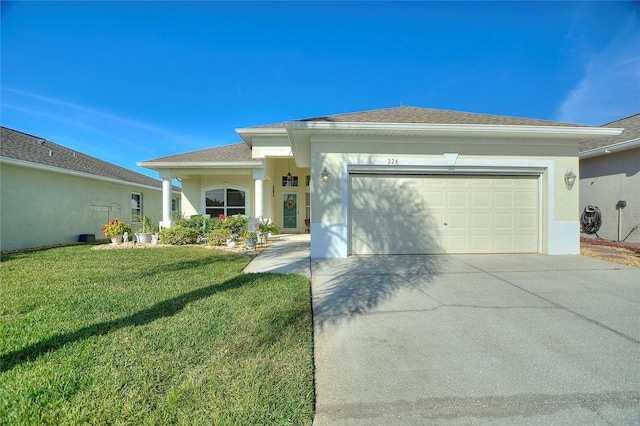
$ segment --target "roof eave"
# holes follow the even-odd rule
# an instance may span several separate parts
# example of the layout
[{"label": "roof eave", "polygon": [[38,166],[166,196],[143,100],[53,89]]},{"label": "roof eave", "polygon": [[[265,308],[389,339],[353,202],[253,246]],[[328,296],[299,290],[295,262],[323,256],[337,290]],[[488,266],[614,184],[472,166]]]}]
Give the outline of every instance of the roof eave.
[{"label": "roof eave", "polygon": [[395,132],[399,131],[415,133],[416,135],[425,134],[433,135],[438,134],[442,135],[453,134],[466,134],[482,136],[519,136],[542,137],[566,137],[579,139],[621,135],[623,128],[609,128],[581,126],[549,126],[527,125],[494,125],[472,124],[443,124],[421,123],[387,123],[365,122],[310,122],[292,121],[285,124],[287,130],[315,130],[356,131],[368,131],[378,133]]},{"label": "roof eave", "polygon": [[586,159],[609,154],[616,152],[628,150],[640,147],[640,137],[632,140],[616,143],[600,147],[584,151],[579,153],[579,159]]},{"label": "roof eave", "polygon": [[136,165],[153,170],[172,168],[206,168],[210,167],[221,168],[259,168],[263,167],[263,162],[260,160],[256,161],[240,161],[212,162],[211,161],[205,162],[172,162],[168,161],[162,162],[137,162]]},{"label": "roof eave", "polygon": [[286,130],[283,126],[282,128],[236,128],[235,131],[251,149],[254,136],[264,136],[268,137],[279,136],[286,136],[287,134]]}]

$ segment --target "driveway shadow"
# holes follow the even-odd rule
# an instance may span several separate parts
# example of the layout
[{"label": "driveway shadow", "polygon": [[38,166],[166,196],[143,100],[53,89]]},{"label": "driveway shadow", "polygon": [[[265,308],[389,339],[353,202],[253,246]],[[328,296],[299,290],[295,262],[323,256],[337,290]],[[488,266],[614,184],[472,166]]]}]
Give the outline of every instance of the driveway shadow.
[{"label": "driveway shadow", "polygon": [[447,256],[429,255],[418,255],[414,256],[353,256],[346,259],[320,259],[312,260],[312,289],[314,322],[320,327],[337,323],[374,310],[383,302],[391,299],[404,290],[423,290],[429,287],[450,260]]}]

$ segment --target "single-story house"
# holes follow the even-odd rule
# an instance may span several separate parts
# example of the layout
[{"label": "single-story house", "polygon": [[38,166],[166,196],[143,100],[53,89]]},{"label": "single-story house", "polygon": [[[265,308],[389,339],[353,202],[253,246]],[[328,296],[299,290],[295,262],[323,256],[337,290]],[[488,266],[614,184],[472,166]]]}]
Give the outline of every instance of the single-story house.
[{"label": "single-story house", "polygon": [[[158,221],[164,215],[161,209],[163,192],[162,182],[152,178],[81,153],[40,137],[1,127],[0,134],[0,250],[10,250],[27,248],[79,241],[80,234],[102,238],[100,231],[103,224],[115,217],[133,225],[134,230],[140,225],[133,220],[133,215],[146,215]],[[178,188],[169,185],[167,194],[173,202],[174,210],[179,211],[180,193]]]},{"label": "single-story house", "polygon": [[[584,141],[580,145],[580,212],[590,205],[598,208],[601,220],[600,227],[596,232],[598,236],[604,239],[618,241],[626,238],[626,242],[635,243],[640,242],[640,187],[640,113],[603,125],[602,128],[624,128],[622,134]],[[596,234],[582,234],[586,237],[596,237]]]},{"label": "single-story house", "polygon": [[[242,139],[240,143],[140,162],[139,166],[156,170],[165,182],[175,178],[182,179],[182,214],[243,214],[271,219],[286,232],[305,232],[308,223],[311,235],[311,257],[316,258],[337,258],[363,254],[510,253],[579,254],[579,191],[572,185],[578,170],[579,143],[586,140],[619,135],[622,130],[608,127],[595,127],[538,120],[402,106],[394,108],[325,116],[260,126],[235,129]],[[162,225],[171,226],[170,217],[164,216]]]}]

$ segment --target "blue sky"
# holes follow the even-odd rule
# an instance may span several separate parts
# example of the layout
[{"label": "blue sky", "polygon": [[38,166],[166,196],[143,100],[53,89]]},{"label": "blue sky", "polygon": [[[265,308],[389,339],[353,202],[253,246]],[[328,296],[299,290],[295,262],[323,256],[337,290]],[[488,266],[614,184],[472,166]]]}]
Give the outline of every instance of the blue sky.
[{"label": "blue sky", "polygon": [[40,137],[157,178],[156,172],[136,167],[135,162],[241,141],[233,129],[309,117],[406,105],[599,125],[640,112],[640,2],[629,2],[98,2],[1,2],[1,124]]}]

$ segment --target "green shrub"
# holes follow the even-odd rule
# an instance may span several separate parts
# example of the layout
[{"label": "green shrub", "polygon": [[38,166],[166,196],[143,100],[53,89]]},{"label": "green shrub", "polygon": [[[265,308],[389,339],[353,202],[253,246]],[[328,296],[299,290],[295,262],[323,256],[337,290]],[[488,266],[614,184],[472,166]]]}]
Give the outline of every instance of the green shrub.
[{"label": "green shrub", "polygon": [[226,229],[220,228],[222,229],[214,229],[206,233],[206,235],[209,245],[214,245],[216,246],[225,245],[227,240],[231,238],[231,229]]},{"label": "green shrub", "polygon": [[278,226],[269,219],[267,219],[261,218],[259,225],[259,229],[260,233],[264,234],[268,234],[270,233],[273,235],[279,234],[280,230]]},{"label": "green shrub", "polygon": [[224,223],[221,219],[217,218],[210,218],[206,220],[206,230],[208,231],[216,229],[220,229],[223,227],[223,223]]},{"label": "green shrub", "polygon": [[181,226],[185,228],[195,229],[197,230],[201,229],[203,220],[202,216],[198,215],[199,216],[194,216],[190,218],[183,218],[176,222],[176,226]]},{"label": "green shrub", "polygon": [[242,215],[236,215],[227,217],[222,224],[222,229],[230,229],[233,241],[239,241],[243,233],[248,227],[248,218]]},{"label": "green shrub", "polygon": [[177,221],[176,224],[186,228],[194,229],[200,232],[203,230],[203,225],[206,225],[205,229],[205,233],[210,230],[222,228],[223,221],[218,218],[206,218],[202,215],[195,215],[189,218],[183,218]]},{"label": "green shrub", "polygon": [[161,231],[159,237],[161,243],[165,244],[180,245],[193,244],[196,242],[199,233],[197,229],[189,228],[179,225],[170,228],[166,228]]}]

